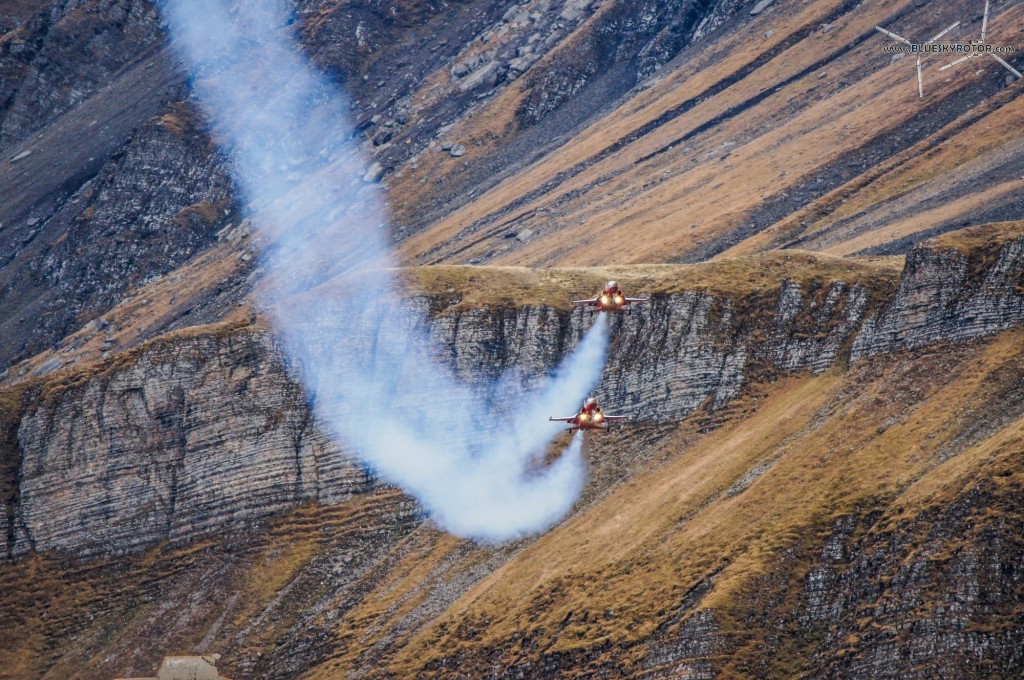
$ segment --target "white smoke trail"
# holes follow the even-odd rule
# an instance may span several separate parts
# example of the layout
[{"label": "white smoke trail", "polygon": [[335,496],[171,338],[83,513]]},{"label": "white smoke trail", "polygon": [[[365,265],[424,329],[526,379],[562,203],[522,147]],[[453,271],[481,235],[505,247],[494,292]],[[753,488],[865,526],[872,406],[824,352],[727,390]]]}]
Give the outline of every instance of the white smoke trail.
[{"label": "white smoke trail", "polygon": [[291,30],[289,8],[275,0],[254,0],[231,5],[223,0],[165,0],[163,7],[174,43],[194,70],[195,88],[213,123],[216,140],[230,151],[236,180],[259,231],[267,273],[262,292],[287,354],[295,363],[321,421],[380,476],[413,494],[440,525],[460,536],[493,541],[506,540],[545,529],[568,513],[586,481],[580,434],[553,464],[544,467],[539,459],[563,426],[547,422],[548,414],[568,415],[599,381],[607,349],[607,324],[600,319],[537,394],[526,394],[510,376],[484,388],[463,384],[440,363],[428,336],[426,318],[396,296],[380,190],[361,181],[366,163],[352,137],[345,97],[302,58]]}]

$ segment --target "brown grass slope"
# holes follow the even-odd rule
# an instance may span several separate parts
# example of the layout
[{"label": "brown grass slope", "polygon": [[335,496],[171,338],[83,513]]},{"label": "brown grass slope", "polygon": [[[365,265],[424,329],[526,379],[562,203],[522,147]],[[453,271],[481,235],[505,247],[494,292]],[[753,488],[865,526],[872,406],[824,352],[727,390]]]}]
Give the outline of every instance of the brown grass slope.
[{"label": "brown grass slope", "polygon": [[[684,425],[679,434],[658,443],[652,464],[603,499],[523,550],[408,639],[401,638],[380,675],[399,677],[422,673],[479,677],[501,667],[528,674],[546,671],[583,678],[597,672],[628,676],[700,661],[733,675],[785,675],[844,665],[878,654],[879,639],[909,647],[926,634],[909,623],[928,620],[941,635],[960,629],[1006,642],[1024,613],[1019,582],[1010,577],[998,586],[1004,591],[981,616],[966,605],[962,618],[943,615],[964,580],[947,582],[942,575],[966,555],[977,555],[1007,540],[1003,567],[1012,570],[1022,545],[1013,528],[1024,519],[1019,501],[1024,447],[1024,362],[1019,351],[1024,335],[1014,331],[984,345],[935,350],[814,378],[791,378],[761,389],[748,412],[708,435],[692,438]],[[360,606],[343,618],[335,630],[341,653],[308,676],[325,678],[367,673],[365,643],[381,638],[382,618],[396,628],[431,581],[422,577],[439,558],[433,543],[414,554]],[[821,554],[835,526],[848,517],[866,523],[858,537],[861,554],[849,554],[838,568],[854,569],[858,559],[883,562],[852,590],[835,620],[801,620],[808,602],[808,574],[822,563]],[[958,533],[940,521],[945,512],[980,492],[985,498],[967,502],[967,533]],[[898,576],[909,565],[935,574],[911,594],[898,587]],[[690,623],[709,613],[713,632],[697,656]],[[957,659],[965,673],[1001,659],[968,658]],[[881,602],[915,600],[904,618]],[[943,659],[924,655],[917,662],[935,668]]]},{"label": "brown grass slope", "polygon": [[[742,676],[840,672],[877,662],[885,648],[920,648],[922,640],[954,634],[985,642],[993,655],[1019,628],[1023,600],[1013,560],[1019,560],[1024,446],[1024,334],[1015,330],[983,343],[934,348],[815,377],[795,376],[754,387],[708,430],[700,412],[671,431],[634,428],[590,443],[596,479],[576,515],[538,540],[497,548],[459,541],[425,526],[408,535],[396,498],[372,496],[331,508],[302,508],[252,534],[154,550],[136,558],[80,564],[71,556],[40,556],[0,567],[4,613],[3,677],[102,677],[148,668],[162,652],[220,652],[233,677],[291,677],[314,665],[307,677],[446,675],[478,677],[507,666],[529,675],[646,675],[682,667],[711,668]],[[972,657],[963,644],[956,668],[977,672],[1007,659]],[[833,587],[821,593],[812,587],[824,569]],[[916,662],[932,669],[941,659],[923,653]]]},{"label": "brown grass slope", "polygon": [[[971,63],[980,67],[938,72],[941,57],[926,59],[927,97],[919,100],[913,84],[913,64],[881,52],[886,39],[872,29],[877,24],[932,33],[960,18],[964,40],[978,30],[978,8],[969,3],[917,4],[907,1],[863,3],[834,1],[809,3],[785,2],[710,43],[694,46],[611,113],[565,141],[558,148],[405,241],[401,250],[408,261],[420,263],[465,262],[567,266],[704,260],[727,251],[737,254],[777,247],[795,247],[839,254],[904,252],[908,245],[934,233],[990,221],[1020,218],[1019,194],[1024,140],[1019,124],[1021,83],[1005,86],[1005,71],[992,60]],[[474,153],[483,154],[507,133],[501,112],[513,109],[515,92],[511,89],[460,123],[462,136],[481,145]],[[400,199],[431,190],[431,182],[450,173],[456,160],[429,156],[390,179],[390,194]],[[995,7],[992,41],[1014,45],[1024,23],[1020,4]]]},{"label": "brown grass slope", "polygon": [[394,491],[384,490],[332,507],[302,507],[277,520],[253,527],[250,532],[174,547],[162,545],[134,557],[83,562],[69,555],[35,555],[18,563],[0,565],[0,617],[0,678],[98,678],[141,675],[154,669],[164,654],[231,647],[233,665],[246,658],[257,670],[261,657],[274,655],[279,639],[312,609],[325,588],[322,571],[343,568],[345,585],[353,594],[379,558],[375,551],[385,550],[407,532],[414,517],[410,501]]},{"label": "brown grass slope", "polygon": [[[4,613],[3,677],[105,678],[125,671],[142,672],[163,652],[220,651],[233,677],[289,677],[316,662],[308,677],[444,675],[479,677],[506,666],[530,675],[646,675],[683,667],[710,668],[745,677],[784,677],[799,673],[847,672],[878,657],[881,643],[908,647],[931,635],[967,635],[996,648],[1018,629],[1024,600],[1011,566],[1019,558],[1024,444],[1024,362],[1019,351],[1024,335],[1012,331],[985,343],[937,348],[818,377],[794,377],[752,388],[717,429],[707,432],[699,413],[670,433],[633,430],[590,442],[597,480],[579,513],[537,541],[495,549],[458,541],[424,525],[412,534],[387,518],[400,509],[385,494],[330,508],[302,508],[249,536],[154,550],[136,558],[80,564],[70,557],[41,556],[0,567]],[[333,567],[362,573],[337,591],[320,576]],[[986,659],[968,657],[942,661],[982,674]],[[823,569],[831,575],[827,594],[813,590],[814,576]],[[984,592],[963,599],[981,570]],[[925,655],[917,662],[932,669],[941,660]],[[909,588],[906,575],[927,575]],[[994,580],[985,560],[995,559]]]},{"label": "brown grass slope", "polygon": [[[943,662],[966,676],[1022,667],[1019,640],[1024,607],[1019,575],[1024,467],[1024,331],[1014,329],[984,341],[934,346],[835,368],[821,375],[766,375],[723,409],[705,408],[679,423],[641,423],[588,441],[593,479],[572,516],[545,536],[499,547],[457,540],[419,522],[409,501],[387,488],[333,507],[304,506],[245,530],[173,546],[158,546],[140,555],[84,562],[71,555],[35,555],[0,567],[0,677],[104,678],[151,669],[163,653],[219,652],[230,677],[486,676],[499,670],[531,676],[652,676],[719,671],[731,676],[854,675],[880,677],[927,672]],[[884,298],[896,282],[895,262],[888,258],[853,260],[800,252],[774,252],[695,265],[555,269],[431,267],[404,271],[406,284],[459,306],[550,304],[593,289],[610,276],[653,295],[697,288],[744,300],[787,279],[805,284],[838,280],[862,283]],[[937,238],[934,247],[958,249],[979,261],[1020,234],[1020,224],[1001,223]],[[52,392],[133,357],[131,352],[34,380]],[[149,342],[173,342],[177,333],[230,333],[238,323],[185,329]],[[3,392],[11,423],[28,383]],[[5,480],[18,466],[5,447]]]}]

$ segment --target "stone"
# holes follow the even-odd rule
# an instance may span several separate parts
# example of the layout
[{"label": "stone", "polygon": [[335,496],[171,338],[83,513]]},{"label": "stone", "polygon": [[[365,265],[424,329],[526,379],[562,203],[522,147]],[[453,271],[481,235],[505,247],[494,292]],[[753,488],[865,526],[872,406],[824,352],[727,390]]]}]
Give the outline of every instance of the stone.
[{"label": "stone", "polygon": [[221,658],[219,654],[204,656],[169,656],[164,658],[158,670],[156,678],[122,678],[114,680],[228,680],[220,675],[216,668],[216,662]]},{"label": "stone", "polygon": [[467,92],[476,88],[480,87],[489,89],[495,86],[503,72],[500,64],[496,61],[491,61],[486,65],[476,70],[470,75],[465,78],[459,83],[458,87],[461,92]]},{"label": "stone", "polygon": [[[894,295],[880,311],[867,320],[854,341],[851,358],[855,362],[881,353],[913,348],[942,340],[967,340],[993,334],[1024,322],[1024,292],[1019,285],[1024,263],[1024,238],[1018,238],[1000,246],[991,265],[972,273],[975,262],[955,249],[936,250],[926,246],[915,247],[908,254],[905,269]],[[975,253],[974,259],[983,257]]]},{"label": "stone", "polygon": [[466,149],[464,145],[460,144],[455,144],[450,148],[449,152],[451,157],[460,157],[466,154]]},{"label": "stone", "polygon": [[[591,3],[591,0],[567,0],[563,6],[563,8],[559,15],[559,18],[566,21],[574,21],[582,17]],[[559,23],[558,28],[562,27]]]},{"label": "stone", "polygon": [[380,181],[383,176],[384,172],[383,166],[378,162],[374,162],[368,169],[362,178],[365,183],[375,183]]},{"label": "stone", "polygon": [[535,56],[531,53],[527,53],[523,56],[515,58],[509,61],[509,68],[514,73],[524,73],[536,60]]},{"label": "stone", "polygon": [[134,361],[80,386],[50,395],[53,401],[37,401],[25,411],[18,435],[24,453],[17,518],[23,528],[1,554],[23,554],[30,546],[43,551],[69,549],[81,555],[124,553],[160,540],[183,540],[233,524],[237,526],[305,501],[338,502],[370,488],[364,470],[326,438],[313,421],[300,387],[287,375],[277,347],[266,333],[246,331],[225,336],[211,335],[149,345]]}]

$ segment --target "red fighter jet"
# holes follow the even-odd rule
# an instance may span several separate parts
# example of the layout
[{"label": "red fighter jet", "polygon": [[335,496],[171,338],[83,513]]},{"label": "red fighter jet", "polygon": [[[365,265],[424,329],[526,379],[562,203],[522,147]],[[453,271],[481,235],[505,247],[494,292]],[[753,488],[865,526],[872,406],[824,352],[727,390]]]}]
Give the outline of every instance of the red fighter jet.
[{"label": "red fighter jet", "polygon": [[610,421],[618,421],[625,420],[626,416],[618,416],[606,415],[599,406],[596,398],[589,398],[584,403],[582,408],[575,416],[559,418],[549,417],[549,421],[569,423],[568,431],[573,432],[579,430],[607,430]]},{"label": "red fighter jet", "polygon": [[592,299],[580,300],[574,300],[572,304],[586,307],[591,313],[600,312],[631,312],[631,305],[639,303],[648,302],[649,298],[630,298],[625,296],[615,281],[608,281],[604,291],[598,296]]}]

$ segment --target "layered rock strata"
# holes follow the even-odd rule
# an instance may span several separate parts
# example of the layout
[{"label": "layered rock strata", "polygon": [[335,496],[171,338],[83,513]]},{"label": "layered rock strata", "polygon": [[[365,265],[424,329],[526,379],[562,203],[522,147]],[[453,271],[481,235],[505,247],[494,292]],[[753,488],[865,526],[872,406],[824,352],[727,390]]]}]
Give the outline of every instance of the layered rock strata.
[{"label": "layered rock strata", "polygon": [[[218,528],[238,526],[304,501],[336,502],[371,486],[366,473],[318,430],[298,384],[287,374],[281,352],[266,330],[219,326],[166,336],[93,368],[53,377],[24,391],[22,413],[11,433],[18,460],[7,476],[15,475],[17,494],[9,494],[3,554],[13,557],[31,550],[73,550],[84,554],[121,552],[164,539],[186,539]],[[685,292],[659,297],[612,321],[613,343],[598,394],[636,421],[680,420],[705,405],[718,409],[738,395],[746,382],[789,371],[824,371],[853,347],[853,358],[925,342],[968,339],[992,333],[1024,320],[1024,292],[1013,287],[1024,271],[1024,240],[1018,238],[979,256],[921,248],[913,254],[894,294],[878,311],[871,311],[870,291],[857,283],[787,283],[744,300],[708,292]],[[590,322],[583,312],[566,313],[547,307],[493,307],[465,310],[454,306],[430,316],[430,334],[455,372],[468,381],[488,380],[514,368],[527,383],[538,383],[578,342]]]}]

